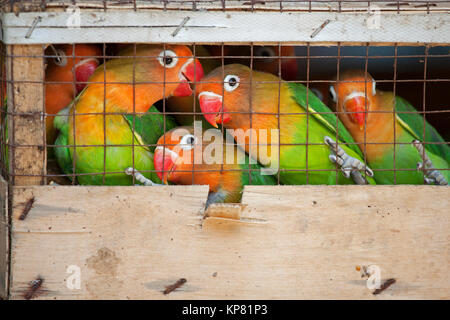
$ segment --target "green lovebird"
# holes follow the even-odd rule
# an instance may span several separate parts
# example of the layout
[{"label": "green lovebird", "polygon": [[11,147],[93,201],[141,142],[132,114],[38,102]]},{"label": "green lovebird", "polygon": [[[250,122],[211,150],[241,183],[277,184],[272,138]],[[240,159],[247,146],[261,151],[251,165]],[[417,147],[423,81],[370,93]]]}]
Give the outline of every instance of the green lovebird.
[{"label": "green lovebird", "polygon": [[[236,138],[237,144],[245,144],[245,150],[263,165],[279,170],[280,180],[283,184],[353,184],[353,180],[347,178],[330,159],[330,147],[324,142],[325,136],[336,140],[345,153],[341,159],[345,168],[354,173],[356,168],[360,169],[364,168],[362,154],[352,137],[335,115],[309,90],[307,108],[307,88],[300,84],[288,83],[269,73],[251,71],[248,67],[237,64],[225,65],[223,74],[221,68],[217,68],[205,77],[197,87],[201,109],[206,119],[214,126],[221,122],[226,129],[233,129],[235,133],[240,130],[247,134],[242,139]],[[368,183],[374,183],[373,178],[367,177]]]},{"label": "green lovebird", "polygon": [[[364,152],[369,166],[375,171],[374,178],[378,184],[419,184],[428,183],[445,184],[444,178],[448,183],[450,176],[449,164],[450,158],[450,147],[434,128],[426,121],[409,102],[399,96],[395,97],[393,93],[376,90],[376,82],[368,72],[366,78],[364,70],[350,70],[340,74],[339,83],[330,86],[330,92],[336,105],[336,109],[339,113],[339,117]],[[417,150],[411,143],[415,140],[424,143],[425,154],[431,161],[434,168],[427,168],[425,178],[422,170],[417,170],[418,163],[423,163],[422,153]],[[442,176],[436,179],[436,174]]]},{"label": "green lovebird", "polygon": [[[160,179],[165,183],[188,185],[209,185],[210,189],[207,204],[225,202],[240,202],[244,185],[277,185],[277,180],[271,175],[266,175],[258,163],[250,163],[250,159],[244,150],[232,143],[224,146],[221,131],[217,129],[208,129],[209,134],[215,137],[213,142],[208,143],[201,140],[204,135],[201,131],[197,136],[192,126],[176,127],[169,131],[158,140],[158,145],[155,151],[154,158],[155,169]],[[199,157],[201,161],[193,161]],[[209,161],[207,156],[212,156]]]},{"label": "green lovebird", "polygon": [[188,81],[196,82],[204,75],[200,63],[189,57],[193,53],[185,46],[171,46],[151,45],[137,45],[136,50],[136,58],[126,56],[134,56],[134,48],[122,54],[123,58],[114,58],[99,67],[89,79],[90,83],[79,95],[68,108],[62,110],[55,119],[54,124],[59,131],[59,135],[55,143],[57,146],[55,152],[59,164],[65,174],[77,174],[78,183],[85,185],[129,185],[133,183],[133,178],[124,172],[129,166],[139,170],[148,178],[155,181],[160,181],[154,172],[153,155],[150,144],[156,144],[157,139],[166,131],[175,126],[174,122],[160,113],[152,105],[159,100],[172,96],[189,96],[193,92]]}]

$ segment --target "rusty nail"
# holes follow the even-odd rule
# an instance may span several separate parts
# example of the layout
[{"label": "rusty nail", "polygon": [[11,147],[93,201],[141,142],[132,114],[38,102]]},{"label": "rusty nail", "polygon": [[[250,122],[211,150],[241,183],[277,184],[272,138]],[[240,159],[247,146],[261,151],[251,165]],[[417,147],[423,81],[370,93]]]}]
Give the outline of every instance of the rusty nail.
[{"label": "rusty nail", "polygon": [[324,21],[322,25],[315,30],[314,31],[311,35],[310,37],[313,38],[322,30],[332,21],[329,19],[328,19]]},{"label": "rusty nail", "polygon": [[30,38],[30,37],[32,33],[36,27],[38,23],[42,21],[42,17],[40,16],[36,17],[34,18],[36,19],[34,19],[32,24],[30,28],[25,36],[26,39]]},{"label": "rusty nail", "polygon": [[185,17],[178,27],[176,28],[172,34],[172,37],[175,37],[179,32],[184,25],[189,21],[190,17]]},{"label": "rusty nail", "polygon": [[391,278],[387,280],[380,286],[380,288],[375,290],[373,293],[373,295],[375,295],[379,294],[385,290],[397,281],[393,278]]},{"label": "rusty nail", "polygon": [[23,210],[20,216],[19,215],[19,220],[24,220],[27,216],[33,205],[35,201],[35,198],[33,197],[27,201]]},{"label": "rusty nail", "polygon": [[171,285],[167,286],[165,290],[162,292],[166,295],[170,293],[180,287],[185,283],[188,281],[184,278],[180,278],[178,281]]},{"label": "rusty nail", "polygon": [[29,300],[33,298],[36,294],[36,293],[41,287],[44,281],[45,280],[41,278],[43,277],[38,276],[36,280],[31,281],[28,289],[24,294],[24,298],[27,300]]}]

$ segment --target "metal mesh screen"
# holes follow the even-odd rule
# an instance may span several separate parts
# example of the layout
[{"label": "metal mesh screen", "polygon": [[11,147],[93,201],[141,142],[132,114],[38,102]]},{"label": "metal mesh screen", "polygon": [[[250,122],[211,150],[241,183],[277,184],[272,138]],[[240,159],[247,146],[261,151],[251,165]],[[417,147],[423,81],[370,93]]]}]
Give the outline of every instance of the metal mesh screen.
[{"label": "metal mesh screen", "polygon": [[[436,150],[449,145],[449,111],[446,100],[450,86],[450,47],[424,45],[412,46],[391,45],[377,46],[366,43],[350,46],[342,42],[324,46],[315,44],[297,45],[274,44],[263,46],[249,43],[232,46],[219,43],[215,45],[190,44],[177,46],[163,44],[153,45],[154,50],[142,51],[140,44],[103,44],[88,45],[94,53],[80,53],[79,44],[42,46],[42,54],[19,55],[13,46],[7,53],[2,45],[2,61],[1,162],[3,175],[14,185],[18,176],[40,178],[40,183],[75,184],[142,184],[141,177],[123,174],[128,167],[138,168],[142,150],[153,152],[160,146],[163,162],[160,169],[141,166],[139,173],[147,177],[166,177],[176,169],[166,167],[167,153],[180,143],[166,141],[168,131],[180,125],[203,120],[204,130],[214,118],[224,140],[222,144],[235,146],[235,140],[225,140],[227,129],[239,129],[239,122],[248,131],[241,146],[252,156],[252,135],[260,129],[276,129],[279,133],[278,141],[269,143],[277,165],[272,175],[276,184],[339,184],[343,181],[341,168],[337,163],[330,167],[332,151],[317,160],[325,141],[317,139],[317,130],[324,130],[335,122],[335,131],[329,129],[329,136],[349,153],[348,146],[357,146],[364,156],[359,159],[373,170],[375,181],[380,184],[412,183],[406,175],[422,174],[432,170],[424,165],[419,169],[403,164],[415,149],[405,149],[413,143],[399,137],[411,129],[426,148],[416,150],[422,163],[426,163],[429,144]],[[208,181],[205,173],[216,179],[213,173],[246,172],[246,184],[258,184],[259,167],[247,162],[239,166],[229,166],[226,162],[209,166],[202,162],[177,168],[178,174],[189,174],[192,185]],[[339,89],[342,84],[365,87],[358,97],[363,102],[364,110],[339,109]],[[391,108],[372,109],[370,97],[375,84],[378,96],[384,92],[404,99],[413,109],[399,109],[399,100],[393,100]],[[45,129],[49,119],[66,118],[68,141],[50,141]],[[28,143],[15,133],[24,119],[41,127],[40,143]],[[199,61],[206,77],[200,79],[196,76],[201,72],[197,64],[193,67],[194,77],[179,76],[185,69],[175,74],[166,66],[176,61]],[[364,122],[354,141],[346,141],[339,130],[356,121],[352,114],[364,115]],[[221,98],[221,107],[208,113],[196,97],[202,92],[212,92]],[[35,103],[33,97],[21,96],[20,89],[33,86],[43,97],[39,112],[28,112],[22,107]],[[41,68],[15,78],[14,68],[30,58]],[[74,101],[74,107],[64,114],[49,110],[49,105],[63,95],[70,102],[59,105],[60,110]],[[151,124],[158,127],[157,136],[146,137],[142,116],[157,117]],[[35,167],[29,168],[19,163],[24,149],[35,153]],[[192,97],[174,98],[178,86],[187,81],[192,91]],[[71,159],[68,170],[57,159],[57,149],[67,150]],[[93,62],[90,70],[96,74],[81,81],[75,77],[80,73],[86,77],[78,67]],[[231,64],[244,65],[245,76],[230,78]],[[445,176],[449,159],[444,157],[442,162],[432,161],[435,169]],[[363,79],[343,79],[347,70],[358,70]],[[67,75],[60,79],[48,73],[65,67]],[[127,152],[131,162],[118,170],[116,164],[121,162]],[[405,125],[410,115],[417,115],[421,123]],[[385,149],[392,153],[381,162],[373,154],[383,154]],[[236,84],[245,90],[234,97],[232,84]],[[150,66],[159,67],[161,74],[152,78]],[[288,88],[297,88],[298,100],[290,98],[297,93],[287,93]],[[369,184],[367,171],[363,168],[357,169]],[[379,124],[371,124],[380,114],[386,114]],[[176,179],[167,182],[188,184],[185,176],[181,181]],[[128,143],[118,139],[125,135],[131,135]],[[301,108],[286,107],[296,100]],[[55,131],[53,139],[61,138],[61,131]],[[289,118],[299,120],[298,124],[291,126]],[[379,139],[390,131],[391,139]],[[329,110],[318,108],[318,104],[328,106]],[[436,129],[429,133],[427,123]],[[45,76],[37,81],[36,72]],[[189,52],[185,56],[171,52]],[[117,120],[126,126],[119,129]],[[326,126],[319,121],[328,118]],[[7,96],[5,89],[7,84],[10,88]],[[331,121],[326,115],[336,115]],[[272,124],[266,127],[262,119]],[[239,110],[239,102],[246,107]],[[377,181],[378,175],[387,177]],[[193,159],[198,149],[193,148]],[[127,65],[122,70],[121,61]],[[271,105],[266,108],[261,101]],[[205,148],[210,143],[202,141]],[[285,153],[295,154],[286,158]],[[9,75],[6,81],[5,70]]]}]

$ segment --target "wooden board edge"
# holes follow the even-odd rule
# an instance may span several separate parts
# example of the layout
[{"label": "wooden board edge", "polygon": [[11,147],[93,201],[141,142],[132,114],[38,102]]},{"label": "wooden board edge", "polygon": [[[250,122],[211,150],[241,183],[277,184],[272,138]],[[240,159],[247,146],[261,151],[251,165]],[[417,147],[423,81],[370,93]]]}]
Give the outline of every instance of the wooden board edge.
[{"label": "wooden board edge", "polygon": [[0,176],[0,299],[6,299],[8,296],[9,270],[9,229],[8,200],[8,187],[7,183],[4,178]]}]

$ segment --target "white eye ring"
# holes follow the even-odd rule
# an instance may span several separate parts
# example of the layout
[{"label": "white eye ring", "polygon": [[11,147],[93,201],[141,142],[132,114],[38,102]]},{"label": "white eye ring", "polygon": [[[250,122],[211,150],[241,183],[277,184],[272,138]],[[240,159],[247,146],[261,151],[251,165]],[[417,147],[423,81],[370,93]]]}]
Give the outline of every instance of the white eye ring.
[{"label": "white eye ring", "polygon": [[197,142],[197,140],[195,136],[191,134],[187,134],[183,136],[179,144],[182,149],[185,150],[192,150]]},{"label": "white eye ring", "polygon": [[335,91],[334,86],[331,85],[329,90],[332,97],[333,102],[337,103],[337,96]]},{"label": "white eye ring", "polygon": [[376,83],[374,80],[372,83],[372,95],[376,95]]},{"label": "white eye ring", "polygon": [[262,46],[264,47],[257,47],[255,50],[255,56],[264,57],[266,57],[263,59],[259,59],[257,60],[262,60],[262,62],[266,62],[268,63],[273,61],[275,59],[273,58],[267,58],[268,57],[272,57],[276,56],[275,52],[272,48]]},{"label": "white eye ring", "polygon": [[176,54],[171,50],[165,50],[160,53],[158,57],[158,60],[161,65],[162,66],[166,68],[171,68],[175,67],[178,62],[178,58]]},{"label": "white eye ring", "polygon": [[224,87],[226,91],[230,92],[234,90],[239,87],[240,78],[238,76],[234,75],[227,75],[224,80]]}]

